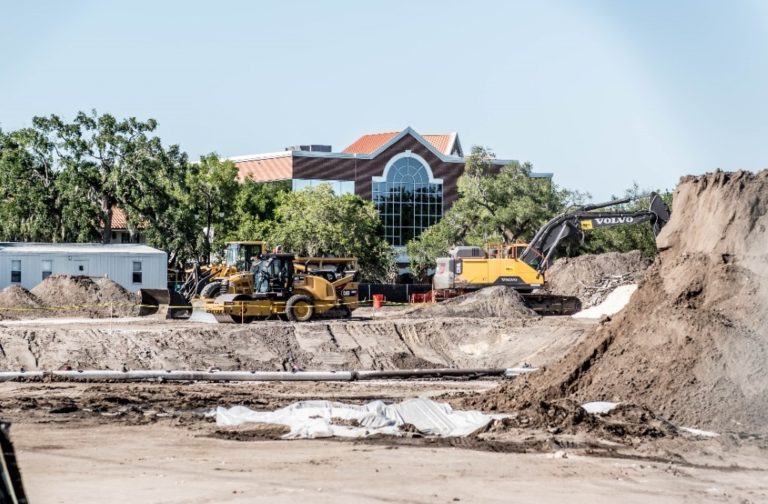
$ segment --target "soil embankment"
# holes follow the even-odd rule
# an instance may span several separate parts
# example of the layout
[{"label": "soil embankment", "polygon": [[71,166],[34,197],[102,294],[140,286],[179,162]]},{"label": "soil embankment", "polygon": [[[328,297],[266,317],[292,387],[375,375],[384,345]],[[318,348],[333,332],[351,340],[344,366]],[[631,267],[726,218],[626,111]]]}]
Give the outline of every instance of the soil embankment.
[{"label": "soil embankment", "polygon": [[469,400],[465,403],[487,409],[510,409],[530,407],[540,401],[570,398],[581,402],[599,400],[638,403],[679,424],[723,431],[768,432],[768,171],[758,172],[715,173],[682,179],[674,196],[672,218],[657,240],[661,252],[625,309],[585,338],[576,348],[549,369],[513,383],[494,393]]},{"label": "soil embankment", "polygon": [[109,317],[132,316],[138,315],[139,298],[136,294],[128,291],[120,285],[108,278],[95,278],[83,276],[51,275],[29,291],[17,285],[11,285],[0,291],[0,320],[26,319],[52,317],[72,317],[77,316],[94,318]]},{"label": "soil embankment", "polygon": [[581,301],[584,309],[600,304],[614,289],[622,285],[633,284],[638,282],[642,278],[652,261],[644,256],[638,250],[625,253],[611,252],[600,254],[587,254],[572,258],[560,258],[546,272],[547,291],[559,295],[578,297]]},{"label": "soil embankment", "polygon": [[528,363],[537,366],[552,362],[564,354],[592,325],[566,318],[534,320],[527,322],[499,318],[477,319],[391,319],[378,318],[368,321],[336,321],[293,324],[279,321],[248,324],[202,324],[183,321],[137,320],[66,324],[51,320],[41,320],[34,323],[0,323],[0,370],[93,369],[155,369],[290,370],[299,369],[326,370],[377,370],[448,367],[475,368],[506,368]]}]

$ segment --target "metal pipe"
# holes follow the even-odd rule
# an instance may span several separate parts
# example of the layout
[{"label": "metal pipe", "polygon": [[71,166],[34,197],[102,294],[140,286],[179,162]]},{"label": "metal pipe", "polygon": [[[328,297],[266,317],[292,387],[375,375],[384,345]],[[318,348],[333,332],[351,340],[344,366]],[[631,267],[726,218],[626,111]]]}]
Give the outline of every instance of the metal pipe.
[{"label": "metal pipe", "polygon": [[251,371],[200,371],[180,370],[176,371],[138,370],[134,371],[85,370],[81,371],[51,371],[52,377],[70,380],[108,380],[127,381],[150,380],[185,381],[351,381],[353,373],[346,371],[335,372],[325,371],[295,372]]},{"label": "metal pipe", "polygon": [[436,368],[434,369],[387,370],[381,371],[356,371],[356,380],[363,380],[390,379],[401,378],[435,378],[446,377],[485,376],[503,376],[507,370],[504,368],[474,369]]},{"label": "metal pipe", "polygon": [[422,378],[438,378],[484,376],[503,376],[510,377],[535,370],[535,368],[472,368],[466,369],[444,368],[434,369],[413,369],[378,371],[307,371],[289,372],[267,371],[205,371],[183,370],[133,370],[129,371],[107,370],[65,370],[0,372],[0,382],[21,379],[42,379],[48,377],[54,379],[74,381],[133,381],[152,380],[175,381],[342,381]]},{"label": "metal pipe", "polygon": [[21,371],[17,372],[0,372],[0,382],[13,380],[18,379],[42,379],[44,375],[44,371]]}]

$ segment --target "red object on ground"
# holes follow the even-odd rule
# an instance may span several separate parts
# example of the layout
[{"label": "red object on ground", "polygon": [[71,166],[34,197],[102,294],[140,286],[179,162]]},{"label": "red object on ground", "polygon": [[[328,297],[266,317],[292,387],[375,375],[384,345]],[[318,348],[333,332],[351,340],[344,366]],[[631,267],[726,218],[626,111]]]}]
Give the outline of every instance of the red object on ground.
[{"label": "red object on ground", "polygon": [[433,291],[422,293],[417,293],[411,294],[410,299],[410,303],[429,303],[433,302]]},{"label": "red object on ground", "polygon": [[385,296],[382,294],[375,294],[372,296],[373,300],[373,308],[375,309],[379,309],[384,305],[385,301]]}]

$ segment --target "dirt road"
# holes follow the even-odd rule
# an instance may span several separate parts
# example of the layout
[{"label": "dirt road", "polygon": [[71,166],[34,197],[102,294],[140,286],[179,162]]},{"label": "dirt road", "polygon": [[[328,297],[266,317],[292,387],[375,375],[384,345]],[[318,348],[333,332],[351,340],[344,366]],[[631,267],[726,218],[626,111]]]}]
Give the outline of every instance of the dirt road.
[{"label": "dirt road", "polygon": [[581,503],[663,503],[702,502],[755,503],[768,501],[767,460],[741,454],[740,463],[761,464],[763,471],[737,470],[724,465],[708,469],[634,460],[586,457],[570,451],[545,454],[505,454],[445,448],[370,445],[365,443],[325,441],[272,441],[240,442],[205,437],[198,433],[162,424],[143,426],[102,426],[75,428],[64,425],[42,425],[22,424],[12,428],[30,500],[34,504],[74,502],[88,503],[119,502],[167,503],[262,502],[364,503],[398,502],[415,503],[494,502]]}]

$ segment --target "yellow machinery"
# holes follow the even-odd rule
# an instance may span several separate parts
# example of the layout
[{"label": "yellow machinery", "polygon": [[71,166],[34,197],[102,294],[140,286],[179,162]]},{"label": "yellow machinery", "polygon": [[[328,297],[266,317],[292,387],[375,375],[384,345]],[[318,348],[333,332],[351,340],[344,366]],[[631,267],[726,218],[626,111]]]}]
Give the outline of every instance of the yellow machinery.
[{"label": "yellow machinery", "polygon": [[[203,298],[213,298],[227,290],[221,288],[232,276],[242,272],[250,271],[254,262],[266,252],[266,241],[239,241],[237,242],[228,242],[223,263],[213,264],[201,267],[199,279],[194,294],[198,294]],[[190,276],[194,277],[194,273],[190,271]]]},{"label": "yellow machinery", "polygon": [[461,246],[455,247],[449,252],[450,258],[439,258],[433,282],[435,290],[444,289],[471,290],[491,285],[504,285],[511,286],[522,292],[530,292],[534,289],[542,287],[544,283],[543,273],[537,271],[536,266],[520,260],[520,256],[526,248],[528,244],[490,244],[484,251],[481,247],[467,246]]},{"label": "yellow machinery", "polygon": [[449,251],[449,257],[437,258],[433,284],[437,299],[451,296],[493,285],[504,285],[512,287],[521,292],[528,306],[542,314],[565,314],[579,310],[579,300],[575,298],[542,294],[531,294],[533,290],[543,287],[545,282],[544,276],[559,242],[570,237],[583,237],[584,232],[596,229],[649,222],[657,236],[670,217],[669,209],[658,194],[650,192],[650,205],[648,210],[629,211],[596,211],[604,208],[631,202],[632,198],[579,207],[555,217],[540,228],[529,244],[505,244],[488,246],[486,250],[473,246],[457,246]]},{"label": "yellow machinery", "polygon": [[185,270],[185,281],[178,290],[164,289],[140,289],[139,293],[141,301],[140,315],[148,315],[158,313],[162,313],[171,318],[185,318],[192,314],[191,302],[195,296],[210,297],[217,295],[221,287],[221,283],[240,271],[248,271],[251,267],[253,258],[257,258],[266,252],[266,243],[262,241],[239,241],[237,242],[228,242],[224,262],[200,266],[196,262],[191,269]]},{"label": "yellow machinery", "polygon": [[[263,255],[260,260],[252,265],[251,271],[236,273],[227,279],[226,292],[211,300],[207,300],[203,306],[204,311],[219,316],[227,316],[237,323],[248,323],[254,320],[268,318],[273,316],[284,317],[292,321],[307,321],[318,315],[326,314],[332,310],[338,310],[345,314],[349,314],[358,307],[357,272],[343,272],[325,270],[339,277],[335,279],[317,273],[318,269],[310,269],[309,258],[303,258],[303,263],[292,255],[275,253]],[[340,259],[310,258],[314,264],[323,263],[338,266],[353,259]]]}]

